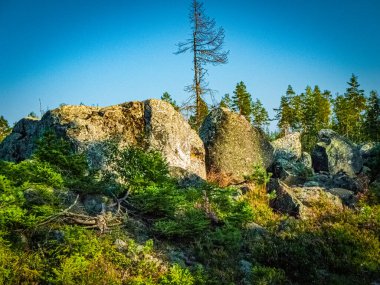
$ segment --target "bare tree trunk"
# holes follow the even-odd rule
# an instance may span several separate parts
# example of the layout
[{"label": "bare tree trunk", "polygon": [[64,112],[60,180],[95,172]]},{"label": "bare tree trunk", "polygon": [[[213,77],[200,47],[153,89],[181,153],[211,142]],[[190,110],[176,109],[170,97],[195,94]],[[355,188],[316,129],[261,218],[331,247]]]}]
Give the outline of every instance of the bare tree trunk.
[{"label": "bare tree trunk", "polygon": [[194,9],[194,26],[195,24],[193,35],[193,52],[194,60],[193,58],[194,64],[194,81],[195,93],[196,99],[195,97],[196,105],[195,115],[196,121],[196,125],[200,124],[199,123],[201,110],[199,109],[201,108],[200,103],[201,90],[200,83],[200,73],[199,75],[200,70],[197,54],[197,41],[196,43],[197,36],[197,32],[199,28],[198,26],[199,24],[199,13],[197,9],[197,4],[195,0],[193,5]]}]

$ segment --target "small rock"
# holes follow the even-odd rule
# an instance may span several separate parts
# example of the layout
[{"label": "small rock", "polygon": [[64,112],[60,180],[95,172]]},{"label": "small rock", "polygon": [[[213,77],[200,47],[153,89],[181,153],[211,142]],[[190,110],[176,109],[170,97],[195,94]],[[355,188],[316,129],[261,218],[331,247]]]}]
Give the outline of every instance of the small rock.
[{"label": "small rock", "polygon": [[114,244],[119,251],[121,251],[127,248],[127,246],[128,246],[126,242],[120,239],[116,239],[114,243]]}]

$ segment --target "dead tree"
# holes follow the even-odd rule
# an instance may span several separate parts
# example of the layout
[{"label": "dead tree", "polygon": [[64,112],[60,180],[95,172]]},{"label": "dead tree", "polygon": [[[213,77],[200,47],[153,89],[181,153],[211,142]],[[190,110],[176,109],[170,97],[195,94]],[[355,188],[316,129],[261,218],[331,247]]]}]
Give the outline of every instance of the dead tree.
[{"label": "dead tree", "polygon": [[185,41],[178,44],[178,49],[176,54],[191,52],[193,55],[193,67],[194,75],[193,84],[187,87],[187,90],[192,92],[191,99],[190,101],[195,101],[195,106],[192,106],[195,111],[195,125],[199,127],[205,115],[205,102],[202,97],[209,89],[205,77],[207,73],[207,69],[204,67],[208,64],[217,65],[227,63],[229,51],[223,51],[223,47],[225,35],[223,27],[216,28],[215,20],[205,15],[202,3],[196,0],[193,0],[191,5],[189,17],[190,19],[192,33],[190,38]]}]

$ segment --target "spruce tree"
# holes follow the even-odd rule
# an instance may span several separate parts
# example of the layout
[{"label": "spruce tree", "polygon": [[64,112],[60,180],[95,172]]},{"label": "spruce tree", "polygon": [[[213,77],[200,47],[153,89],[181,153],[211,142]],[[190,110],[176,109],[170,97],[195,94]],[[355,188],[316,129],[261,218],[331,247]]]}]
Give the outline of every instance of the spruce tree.
[{"label": "spruce tree", "polygon": [[179,111],[180,109],[175,100],[173,100],[171,96],[168,92],[164,92],[162,96],[161,95],[161,100],[162,100],[169,103],[173,106],[176,111]]},{"label": "spruce tree", "polygon": [[364,95],[364,90],[359,89],[360,84],[358,83],[357,78],[353,73],[349,82],[346,83],[350,86],[346,90],[345,96],[339,95],[337,96],[334,102],[334,111],[335,115],[334,122],[334,129],[342,135],[346,136],[348,138],[357,143],[363,141],[364,138],[362,130],[363,120],[363,114],[366,108],[366,99]]},{"label": "spruce tree", "polygon": [[289,85],[286,91],[286,95],[281,97],[280,106],[278,109],[274,109],[277,113],[275,118],[278,120],[278,126],[282,135],[284,135],[290,131],[298,130],[299,128],[301,117],[300,112],[301,108],[300,103],[299,96],[296,96],[294,91],[291,85]]},{"label": "spruce tree", "polygon": [[248,92],[244,83],[241,80],[241,82],[237,84],[235,89],[233,93],[232,102],[233,110],[237,112],[241,115],[245,116],[248,121],[250,121],[251,109],[251,96]]},{"label": "spruce tree", "polygon": [[0,116],[0,142],[11,132],[11,128],[10,128],[7,120],[2,116]]},{"label": "spruce tree", "polygon": [[315,127],[316,120],[316,105],[315,94],[319,92],[319,88],[314,88],[314,92],[310,86],[306,86],[305,93],[301,94],[302,102],[302,111],[303,109],[301,124],[302,130],[302,134],[301,138],[302,146],[304,150],[309,151],[312,149],[314,141],[313,138],[316,132],[316,125]]},{"label": "spruce tree", "polygon": [[252,124],[254,126],[259,128],[264,131],[266,131],[270,121],[268,113],[264,107],[259,99],[255,99],[257,100],[251,104]]},{"label": "spruce tree", "polygon": [[231,99],[229,94],[225,94],[222,98],[220,103],[220,107],[229,108],[227,109],[233,110],[233,104],[232,99]]},{"label": "spruce tree", "polygon": [[367,140],[374,142],[380,142],[380,98],[377,92],[375,91],[371,91],[367,103],[366,111],[364,115],[364,127],[363,125],[364,133],[364,138]]}]

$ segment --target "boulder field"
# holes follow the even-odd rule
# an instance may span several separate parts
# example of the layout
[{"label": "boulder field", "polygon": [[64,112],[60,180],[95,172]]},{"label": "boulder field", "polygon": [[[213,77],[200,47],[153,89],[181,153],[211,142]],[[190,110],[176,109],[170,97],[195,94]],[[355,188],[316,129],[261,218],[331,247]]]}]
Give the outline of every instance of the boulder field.
[{"label": "boulder field", "polygon": [[[179,178],[192,178],[188,181],[210,180],[224,186],[245,183],[245,176],[252,173],[254,165],[260,165],[274,174],[269,191],[276,190],[277,197],[272,203],[275,209],[297,216],[307,216],[309,202],[316,197],[328,197],[334,205],[341,207],[342,203],[349,206],[355,202],[354,195],[368,188],[368,184],[379,177],[378,170],[374,169],[372,161],[378,156],[379,148],[374,145],[366,145],[361,148],[331,130],[320,130],[319,139],[311,155],[302,151],[301,133],[292,133],[270,143],[259,129],[255,128],[242,116],[225,108],[214,108],[205,119],[198,133],[192,129],[184,117],[168,103],[160,100],[151,99],[144,101],[129,102],[108,107],[64,106],[47,112],[40,120],[32,118],[24,118],[15,125],[12,132],[0,145],[0,159],[18,162],[31,157],[37,146],[37,141],[48,130],[69,141],[75,153],[86,153],[89,166],[95,168],[104,167],[107,160],[102,159],[102,145],[111,141],[117,143],[118,147],[135,146],[147,150],[158,150],[167,161],[171,174]],[[367,173],[372,173],[371,182]]]},{"label": "boulder field", "polygon": [[153,99],[140,102],[131,102],[102,108],[85,106],[65,106],[49,111],[39,120],[31,118],[24,118],[17,123],[12,132],[0,145],[0,159],[19,162],[30,157],[36,148],[36,142],[48,130],[54,131],[58,136],[67,139],[71,144],[74,150],[79,153],[86,152],[89,166],[101,167],[102,158],[98,158],[102,143],[115,140],[120,147],[133,146],[160,151],[168,163],[172,175],[179,177],[190,176],[206,179],[206,173],[213,173],[220,176],[226,174],[232,177],[231,183],[244,181],[243,176],[251,173],[254,164],[260,164],[266,168],[272,163],[273,148],[260,131],[254,127],[242,116],[223,108],[214,109],[207,117],[200,130],[200,136],[190,126],[183,116],[173,108],[170,104],[160,100]]}]

